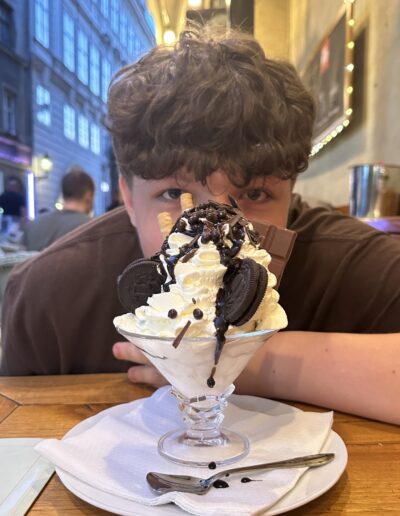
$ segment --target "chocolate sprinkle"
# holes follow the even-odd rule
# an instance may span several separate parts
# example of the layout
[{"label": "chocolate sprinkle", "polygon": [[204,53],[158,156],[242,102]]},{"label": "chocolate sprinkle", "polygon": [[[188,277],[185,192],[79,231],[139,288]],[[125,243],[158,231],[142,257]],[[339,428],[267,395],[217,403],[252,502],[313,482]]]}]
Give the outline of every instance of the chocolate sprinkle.
[{"label": "chocolate sprinkle", "polygon": [[168,312],[168,317],[172,319],[175,319],[176,318],[178,314],[176,310],[174,309],[170,309]]},{"label": "chocolate sprinkle", "polygon": [[193,315],[195,319],[200,320],[203,318],[203,311],[201,309],[197,308],[193,310]]},{"label": "chocolate sprinkle", "polygon": [[212,470],[216,469],[216,462],[213,461],[208,464],[208,468]]},{"label": "chocolate sprinkle", "polygon": [[197,249],[195,248],[193,249],[192,249],[187,253],[185,254],[181,260],[182,263],[186,263],[189,259],[193,257],[197,251]]},{"label": "chocolate sprinkle", "polygon": [[191,321],[189,320],[182,329],[175,339],[172,345],[173,345],[174,348],[177,348],[188,329],[191,324]]}]

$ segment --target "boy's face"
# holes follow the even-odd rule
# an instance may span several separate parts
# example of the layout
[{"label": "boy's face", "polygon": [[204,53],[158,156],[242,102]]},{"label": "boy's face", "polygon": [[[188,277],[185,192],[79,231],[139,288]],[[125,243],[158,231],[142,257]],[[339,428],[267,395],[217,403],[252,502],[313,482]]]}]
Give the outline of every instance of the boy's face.
[{"label": "boy's face", "polygon": [[157,215],[161,212],[166,211],[170,213],[174,223],[181,213],[179,195],[184,192],[191,193],[195,205],[212,200],[229,204],[228,194],[236,199],[244,215],[251,220],[270,223],[279,226],[286,226],[293,182],[289,180],[282,180],[275,177],[258,178],[246,187],[240,188],[234,186],[221,170],[209,175],[206,186],[194,181],[188,173],[178,179],[171,177],[160,180],[145,180],[138,177],[133,178],[131,190],[121,176],[120,181],[120,188],[124,203],[131,221],[136,228],[139,236],[144,256],[151,256],[159,250],[163,241],[158,224]]}]

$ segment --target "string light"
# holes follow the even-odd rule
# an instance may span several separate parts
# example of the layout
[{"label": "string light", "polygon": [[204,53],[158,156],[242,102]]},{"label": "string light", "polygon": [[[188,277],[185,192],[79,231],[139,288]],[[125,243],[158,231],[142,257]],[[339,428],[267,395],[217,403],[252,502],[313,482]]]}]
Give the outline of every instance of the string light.
[{"label": "string light", "polygon": [[[338,124],[330,133],[323,138],[323,140],[315,144],[312,148],[310,156],[312,157],[318,153],[318,152],[335,138],[342,132],[344,128],[348,126],[350,122],[349,119],[345,119],[342,123]],[[346,116],[350,116],[352,111],[350,108],[346,112]]]},{"label": "string light", "polygon": [[355,64],[351,63],[347,65],[346,68],[349,72],[352,72],[354,69],[354,65]]}]

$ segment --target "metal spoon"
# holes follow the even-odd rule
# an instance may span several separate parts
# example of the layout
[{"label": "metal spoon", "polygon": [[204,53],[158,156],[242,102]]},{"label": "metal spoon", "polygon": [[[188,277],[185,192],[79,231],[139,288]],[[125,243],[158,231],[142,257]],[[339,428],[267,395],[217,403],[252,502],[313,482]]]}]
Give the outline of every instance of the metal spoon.
[{"label": "metal spoon", "polygon": [[206,494],[215,481],[223,477],[227,474],[242,472],[242,473],[257,470],[262,470],[279,469],[301,467],[317,467],[331,462],[334,458],[335,454],[331,453],[326,453],[294,458],[281,461],[241,467],[221,471],[208,478],[204,479],[197,477],[182,475],[176,475],[153,472],[149,472],[146,477],[148,483],[153,491],[159,494],[175,491],[185,492],[197,494]]}]

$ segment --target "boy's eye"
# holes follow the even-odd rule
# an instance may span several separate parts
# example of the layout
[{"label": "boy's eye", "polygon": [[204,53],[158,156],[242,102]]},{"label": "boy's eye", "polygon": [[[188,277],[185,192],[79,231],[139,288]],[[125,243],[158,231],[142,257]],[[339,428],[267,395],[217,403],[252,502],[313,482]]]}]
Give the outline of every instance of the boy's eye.
[{"label": "boy's eye", "polygon": [[251,189],[246,191],[243,195],[244,199],[252,201],[256,201],[261,202],[266,200],[271,196],[268,193],[263,190],[259,189]]},{"label": "boy's eye", "polygon": [[179,200],[180,196],[183,192],[183,190],[181,189],[175,188],[171,188],[166,190],[161,194],[161,197],[166,200]]}]

